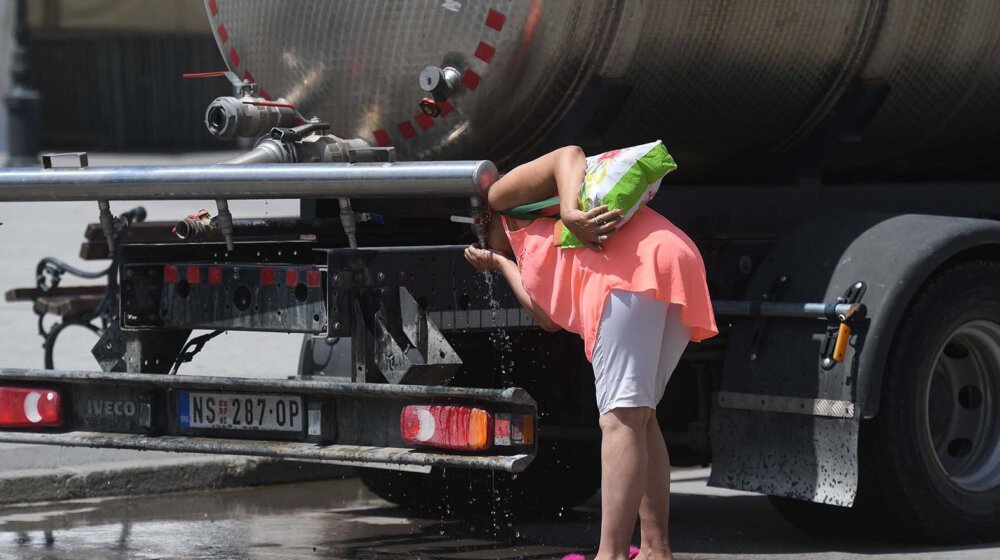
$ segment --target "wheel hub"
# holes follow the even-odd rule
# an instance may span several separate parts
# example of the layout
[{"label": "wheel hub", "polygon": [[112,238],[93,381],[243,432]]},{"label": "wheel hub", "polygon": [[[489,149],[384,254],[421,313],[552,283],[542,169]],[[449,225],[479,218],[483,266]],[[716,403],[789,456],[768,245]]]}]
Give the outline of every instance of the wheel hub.
[{"label": "wheel hub", "polygon": [[926,392],[926,423],[927,433],[939,466],[953,483],[969,491],[988,491],[1000,486],[1000,388],[1000,325],[990,321],[979,320],[966,323],[954,331],[939,351]]}]

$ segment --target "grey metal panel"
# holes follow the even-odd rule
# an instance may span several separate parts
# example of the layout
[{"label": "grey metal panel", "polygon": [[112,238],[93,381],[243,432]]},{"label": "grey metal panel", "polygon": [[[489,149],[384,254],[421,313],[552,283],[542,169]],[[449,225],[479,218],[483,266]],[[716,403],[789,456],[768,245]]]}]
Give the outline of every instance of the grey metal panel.
[{"label": "grey metal panel", "polygon": [[442,316],[441,329],[451,329],[455,328],[456,323],[455,312],[451,311],[443,311]]},{"label": "grey metal panel", "polygon": [[480,325],[483,327],[494,327],[492,326],[501,327],[506,326],[506,321],[504,321],[504,314],[496,314],[495,318],[492,310],[486,309],[482,309],[480,312]]},{"label": "grey metal panel", "polygon": [[[885,0],[749,0],[735,3],[721,0],[568,0],[435,2],[418,0],[291,0],[206,0],[211,24],[224,59],[238,75],[251,75],[273,96],[286,96],[308,114],[331,120],[335,133],[374,140],[381,130],[405,159],[487,157],[503,163],[519,159],[567,120],[581,117],[572,111],[590,94],[587,85],[597,81],[617,83],[624,93],[616,102],[596,107],[596,116],[610,123],[597,143],[609,148],[665,136],[689,178],[715,174],[741,175],[753,167],[732,165],[790,149],[817,128],[855,79],[885,82],[892,92],[860,144],[845,150],[834,159],[840,169],[876,164],[894,171],[923,169],[928,163],[962,171],[972,164],[989,165],[981,156],[998,147],[995,132],[1000,122],[1000,67],[999,4],[991,0],[889,2]],[[420,120],[418,76],[423,67],[448,63],[479,76],[476,86],[448,100],[455,110],[443,117]]]},{"label": "grey metal panel", "polygon": [[789,397],[779,397],[768,395],[728,392],[718,392],[717,397],[718,406],[722,408],[775,412],[837,418],[853,418],[855,413],[854,402],[828,399],[813,399]]},{"label": "grey metal panel", "polygon": [[856,451],[859,424],[854,420],[734,409],[714,408],[712,419],[713,461],[709,485],[719,487],[734,488],[846,507],[852,505],[857,490],[858,466]]}]

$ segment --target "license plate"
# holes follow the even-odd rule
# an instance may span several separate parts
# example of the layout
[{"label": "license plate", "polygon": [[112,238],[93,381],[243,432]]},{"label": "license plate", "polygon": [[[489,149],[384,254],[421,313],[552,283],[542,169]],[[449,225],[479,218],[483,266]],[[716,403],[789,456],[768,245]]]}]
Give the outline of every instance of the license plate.
[{"label": "license plate", "polygon": [[301,397],[284,395],[252,394],[234,394],[207,392],[178,392],[179,425],[183,428],[202,428],[232,430],[301,432],[304,426],[304,414]]}]

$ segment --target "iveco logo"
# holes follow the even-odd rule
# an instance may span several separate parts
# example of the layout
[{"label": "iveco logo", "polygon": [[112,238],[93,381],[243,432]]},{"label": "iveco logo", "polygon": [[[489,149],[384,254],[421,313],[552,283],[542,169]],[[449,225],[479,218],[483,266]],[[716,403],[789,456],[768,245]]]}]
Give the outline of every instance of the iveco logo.
[{"label": "iveco logo", "polygon": [[137,409],[136,403],[132,401],[106,400],[93,399],[88,402],[88,414],[100,416],[135,416]]}]

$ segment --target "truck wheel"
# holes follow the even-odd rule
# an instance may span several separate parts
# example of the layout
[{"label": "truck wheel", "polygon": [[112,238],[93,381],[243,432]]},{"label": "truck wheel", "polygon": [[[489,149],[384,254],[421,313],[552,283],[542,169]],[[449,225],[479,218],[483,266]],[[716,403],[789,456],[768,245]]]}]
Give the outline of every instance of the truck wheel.
[{"label": "truck wheel", "polygon": [[858,494],[853,509],[772,497],[773,505],[791,524],[807,532],[831,535],[867,533],[906,539],[953,543],[997,540],[1000,536],[1000,262],[977,260],[956,264],[933,277],[911,303],[896,332],[883,380],[879,415],[862,424],[859,445],[860,474]]},{"label": "truck wheel", "polygon": [[919,535],[934,541],[955,542],[995,540],[1000,537],[1000,328],[1000,262],[977,260],[956,264],[932,278],[911,305],[901,323],[892,346],[882,387],[879,415],[861,429],[862,490],[872,495],[863,497],[862,504],[873,509],[883,521],[890,521],[900,536]]},{"label": "truck wheel", "polygon": [[841,537],[868,536],[869,532],[862,521],[863,517],[857,508],[848,508],[777,496],[768,496],[769,501],[782,518],[798,530],[811,534],[827,537]]},{"label": "truck wheel", "polygon": [[430,475],[425,474],[372,469],[359,469],[361,480],[376,495],[407,510],[430,515],[445,515],[473,518],[509,513],[515,515],[548,515],[577,506],[594,495],[600,484],[600,466],[599,443],[553,442],[540,449],[538,455],[525,472],[515,475],[507,473],[462,469],[434,469]]}]

